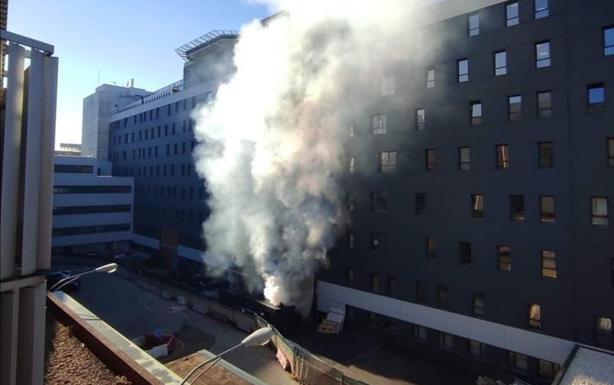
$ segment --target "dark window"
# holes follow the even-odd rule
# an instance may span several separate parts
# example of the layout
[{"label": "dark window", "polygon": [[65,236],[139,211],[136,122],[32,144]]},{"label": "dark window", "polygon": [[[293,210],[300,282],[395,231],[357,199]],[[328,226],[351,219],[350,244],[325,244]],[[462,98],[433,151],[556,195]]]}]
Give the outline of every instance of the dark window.
[{"label": "dark window", "polygon": [[535,44],[536,62],[536,68],[541,68],[550,67],[551,63],[550,46],[550,41],[545,41],[543,42],[539,42]]},{"label": "dark window", "polygon": [[424,282],[420,281],[416,281],[416,302],[419,303],[425,303],[426,299],[426,288]]},{"label": "dark window", "polygon": [[348,268],[346,272],[346,285],[349,287],[354,287],[355,285],[355,273],[353,269],[349,268]]},{"label": "dark window", "polygon": [[424,130],[425,128],[425,109],[419,108],[421,109],[416,109],[416,117],[415,115],[416,123],[415,121],[416,126],[416,130]]},{"label": "dark window", "polygon": [[612,320],[611,318],[603,317],[597,317],[595,325],[595,343],[599,346],[611,347],[614,341],[613,339]]},{"label": "dark window", "polygon": [[385,192],[372,192],[371,195],[371,211],[375,213],[386,213],[387,211],[387,193]]},{"label": "dark window", "polygon": [[376,274],[372,274],[371,277],[371,291],[375,293],[379,293],[379,288],[380,284],[379,282],[379,278]]},{"label": "dark window", "polygon": [[485,314],[485,302],[484,295],[480,293],[473,293],[472,296],[472,314],[478,316],[484,316]]},{"label": "dark window", "polygon": [[525,371],[527,370],[528,366],[528,357],[525,355],[511,351],[509,351],[508,356],[508,363],[510,367],[518,370]]},{"label": "dark window", "polygon": [[435,168],[436,160],[436,150],[434,149],[427,149],[425,152],[425,170],[432,170]]},{"label": "dark window", "polygon": [[76,173],[89,174],[93,174],[93,165],[80,165],[60,164],[54,164],[54,173]]},{"label": "dark window", "polygon": [[509,145],[505,144],[500,144],[502,145],[496,145],[496,153],[497,159],[496,168],[499,169],[508,169],[510,166]]},{"label": "dark window", "polygon": [[518,2],[511,2],[506,5],[506,26],[510,27],[511,26],[518,25],[519,23],[519,7]]},{"label": "dark window", "polygon": [[468,35],[470,36],[474,36],[479,35],[480,31],[479,14],[473,14],[475,15],[470,15],[468,18]]},{"label": "dark window", "polygon": [[461,264],[470,264],[472,260],[471,244],[470,242],[460,241],[459,244],[460,260]]},{"label": "dark window", "polygon": [[498,262],[498,267],[499,271],[511,271],[512,267],[511,253],[511,249],[509,246],[499,245],[497,246]]},{"label": "dark window", "polygon": [[535,19],[539,19],[544,18],[549,16],[549,0],[534,0],[534,15]]},{"label": "dark window", "polygon": [[424,213],[425,208],[426,204],[426,198],[424,193],[416,193],[415,196],[415,213],[416,215],[420,215]]},{"label": "dark window", "polygon": [[458,82],[460,83],[469,81],[469,63],[468,59],[461,59],[457,61],[457,68]]},{"label": "dark window", "polygon": [[544,119],[552,117],[552,95],[551,91],[537,92],[537,117],[540,119]]},{"label": "dark window", "polygon": [[437,285],[437,306],[444,308],[448,307],[448,290],[445,286]]},{"label": "dark window", "polygon": [[545,379],[549,380],[553,380],[556,375],[560,369],[560,365],[552,362],[539,359],[538,362],[538,373],[539,377]]},{"label": "dark window", "polygon": [[132,189],[131,190],[131,186],[106,185],[70,185],[66,186],[62,185],[54,186],[54,194],[66,194],[101,193],[130,193]]},{"label": "dark window", "polygon": [[614,27],[606,27],[608,28],[604,28],[603,32],[604,46],[604,56],[607,56],[614,55]]},{"label": "dark window", "polygon": [[426,327],[418,325],[413,325],[413,332],[414,338],[422,340],[427,340],[428,338],[428,332]]},{"label": "dark window", "polygon": [[53,227],[52,234],[53,237],[65,236],[78,235],[99,233],[120,232],[126,231],[130,231],[130,224],[111,224],[109,225],[78,226],[76,227],[54,228]]},{"label": "dark window", "polygon": [[372,251],[376,251],[380,250],[381,244],[381,234],[377,232],[372,232],[371,231],[369,240],[370,246],[370,250]]},{"label": "dark window", "polygon": [[607,149],[607,163],[608,167],[614,167],[614,138],[608,138],[606,143]]},{"label": "dark window", "polygon": [[469,340],[468,343],[468,348],[469,354],[475,357],[483,357],[484,355],[485,349],[485,345],[482,343],[478,341],[473,340]]},{"label": "dark window", "polygon": [[511,220],[516,222],[520,221],[524,221],[526,218],[524,200],[524,195],[510,195],[510,214]]},{"label": "dark window", "polygon": [[538,145],[538,168],[553,168],[553,142],[539,142]]},{"label": "dark window", "polygon": [[538,304],[531,304],[530,303],[528,312],[529,312],[528,316],[529,318],[528,319],[529,327],[536,329],[541,329],[542,327],[541,317],[542,313],[541,310],[541,306]]},{"label": "dark window", "polygon": [[448,333],[443,332],[439,332],[439,343],[441,347],[450,349],[454,347],[454,336]]},{"label": "dark window", "polygon": [[472,194],[471,197],[471,214],[472,218],[483,218],[484,214],[484,200],[485,198],[483,194]]},{"label": "dark window", "polygon": [[478,125],[482,124],[482,105],[481,101],[472,101],[469,103],[470,113],[470,124],[473,125]]},{"label": "dark window", "polygon": [[436,246],[436,242],[434,238],[427,237],[426,240],[426,248],[427,258],[432,260],[436,259],[437,255]]},{"label": "dark window", "polygon": [[555,223],[555,200],[554,196],[540,196],[540,223]]},{"label": "dark window", "polygon": [[388,173],[392,173],[396,172],[397,166],[397,156],[396,152],[392,151],[386,152],[380,152],[380,165],[379,163],[380,172]]},{"label": "dark window", "polygon": [[592,84],[587,86],[588,111],[589,112],[593,112],[600,109],[604,107],[605,103],[605,88],[603,83],[598,83],[596,84]]},{"label": "dark window", "polygon": [[508,121],[517,121],[522,119],[522,98],[520,95],[508,96]]},{"label": "dark window", "polygon": [[81,214],[104,213],[130,212],[132,206],[128,205],[99,205],[95,206],[69,206],[53,207],[53,215],[76,215]]},{"label": "dark window", "polygon": [[507,73],[507,55],[506,51],[500,51],[494,53],[494,75],[497,76],[506,75]]},{"label": "dark window", "polygon": [[380,115],[376,115],[372,116],[372,129],[373,135],[382,135],[387,133],[387,115],[385,114],[378,114]]},{"label": "dark window", "polygon": [[608,218],[608,197],[591,197],[591,221],[592,225],[601,226],[607,226],[609,221]]},{"label": "dark window", "polygon": [[390,296],[394,296],[396,292],[396,281],[397,283],[396,277],[389,275],[387,279],[387,294]]},{"label": "dark window", "polygon": [[429,69],[427,72],[427,88],[434,88],[435,86],[435,70],[433,69]]},{"label": "dark window", "polygon": [[556,252],[549,250],[541,250],[541,256],[542,276],[544,277],[556,279],[558,276],[557,271],[556,256]]},{"label": "dark window", "polygon": [[458,164],[459,170],[466,171],[470,170],[471,168],[471,151],[470,147],[459,147],[458,152]]}]

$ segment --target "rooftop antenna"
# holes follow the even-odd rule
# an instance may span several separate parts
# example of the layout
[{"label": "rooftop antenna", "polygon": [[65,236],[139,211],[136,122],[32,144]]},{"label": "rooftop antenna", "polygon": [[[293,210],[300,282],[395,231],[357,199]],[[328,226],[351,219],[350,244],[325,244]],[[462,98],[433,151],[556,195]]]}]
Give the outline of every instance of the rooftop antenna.
[{"label": "rooftop antenna", "polygon": [[100,84],[100,70],[98,70],[97,75],[97,86],[101,85]]}]

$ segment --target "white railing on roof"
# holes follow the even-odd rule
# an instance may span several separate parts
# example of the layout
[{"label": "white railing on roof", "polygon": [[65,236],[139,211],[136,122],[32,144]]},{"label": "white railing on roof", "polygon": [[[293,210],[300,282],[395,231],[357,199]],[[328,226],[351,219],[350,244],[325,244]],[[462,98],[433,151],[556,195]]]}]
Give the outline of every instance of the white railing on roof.
[{"label": "white railing on roof", "polygon": [[175,50],[178,55],[185,61],[189,61],[187,57],[190,52],[196,49],[213,43],[216,41],[226,38],[235,38],[238,36],[238,32],[233,30],[213,30],[183,45]]},{"label": "white railing on roof", "polygon": [[159,89],[137,101],[131,103],[118,109],[117,113],[118,112],[122,112],[130,109],[135,108],[154,101],[164,98],[175,93],[183,90],[183,80],[179,80],[160,89]]}]

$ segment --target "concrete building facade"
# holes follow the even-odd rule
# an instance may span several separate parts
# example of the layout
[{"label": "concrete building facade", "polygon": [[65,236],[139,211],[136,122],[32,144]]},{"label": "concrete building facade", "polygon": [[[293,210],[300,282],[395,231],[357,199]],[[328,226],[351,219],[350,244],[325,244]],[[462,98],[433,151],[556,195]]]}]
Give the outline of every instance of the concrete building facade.
[{"label": "concrete building facade", "polygon": [[111,163],[88,157],[70,156],[54,156],[54,184],[52,246],[57,251],[64,250],[73,253],[88,251],[111,251],[128,249],[132,237],[133,207],[133,197],[134,181],[132,177],[123,177],[111,176]]}]

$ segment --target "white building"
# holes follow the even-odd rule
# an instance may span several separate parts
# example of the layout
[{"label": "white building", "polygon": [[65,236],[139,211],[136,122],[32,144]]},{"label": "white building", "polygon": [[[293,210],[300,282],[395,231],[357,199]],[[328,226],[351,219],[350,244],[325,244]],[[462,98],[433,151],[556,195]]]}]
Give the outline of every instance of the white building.
[{"label": "white building", "polygon": [[127,249],[132,238],[134,181],[132,177],[111,177],[111,163],[97,160],[96,158],[71,156],[54,156],[53,232],[52,245],[54,249],[75,252]]}]

